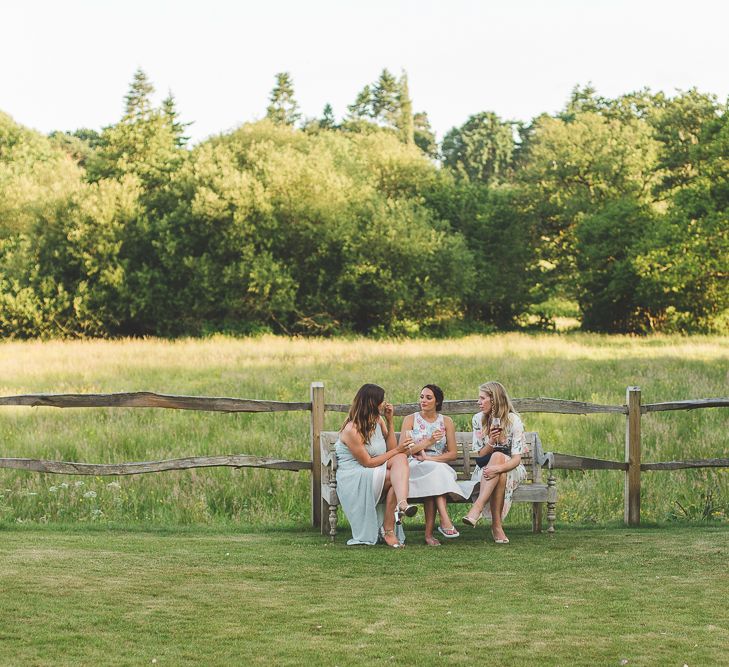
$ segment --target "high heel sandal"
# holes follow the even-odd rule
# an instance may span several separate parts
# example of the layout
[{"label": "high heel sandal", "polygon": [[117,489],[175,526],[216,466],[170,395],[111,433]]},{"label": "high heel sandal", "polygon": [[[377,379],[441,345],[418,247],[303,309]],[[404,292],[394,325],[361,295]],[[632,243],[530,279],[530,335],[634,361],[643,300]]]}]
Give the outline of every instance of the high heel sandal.
[{"label": "high heel sandal", "polygon": [[475,528],[480,521],[482,517],[478,516],[475,520],[470,517],[467,515],[462,518],[462,522],[467,525]]},{"label": "high heel sandal", "polygon": [[[398,525],[402,525],[402,516],[412,517],[416,515],[418,510],[417,506],[408,504],[406,500],[398,502],[394,513],[395,519],[395,523]],[[402,503],[405,503],[405,508],[401,509]]]},{"label": "high heel sandal", "polygon": [[387,530],[380,526],[380,536],[384,544],[389,547],[394,548],[400,548],[405,546],[398,541],[398,542],[394,544],[389,544],[386,539],[386,536],[391,535],[395,536],[395,529]]}]

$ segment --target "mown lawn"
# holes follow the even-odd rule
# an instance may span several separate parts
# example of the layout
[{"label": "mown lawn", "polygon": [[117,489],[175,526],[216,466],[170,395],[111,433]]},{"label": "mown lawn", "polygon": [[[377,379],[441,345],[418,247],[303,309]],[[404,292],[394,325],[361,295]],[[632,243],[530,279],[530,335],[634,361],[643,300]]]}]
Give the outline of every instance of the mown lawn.
[{"label": "mown lawn", "polygon": [[251,532],[205,530],[200,528],[163,530],[66,526],[0,528],[0,664],[62,665],[99,664],[216,665],[220,664],[399,665],[455,664],[564,665],[727,665],[729,640],[729,529],[725,526],[644,527],[639,529],[561,527],[554,538],[511,527],[511,544],[502,548],[484,540],[485,529],[472,531],[438,549],[421,546],[422,526],[415,521],[408,533],[411,545],[401,551],[344,546],[344,539],[332,545],[314,533],[293,528]]}]

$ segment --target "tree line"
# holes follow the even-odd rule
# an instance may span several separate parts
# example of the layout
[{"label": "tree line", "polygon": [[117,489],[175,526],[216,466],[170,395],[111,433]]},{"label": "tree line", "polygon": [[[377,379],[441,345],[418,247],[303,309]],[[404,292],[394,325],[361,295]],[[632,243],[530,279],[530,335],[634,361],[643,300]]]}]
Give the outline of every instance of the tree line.
[{"label": "tree line", "polygon": [[152,102],[154,88],[143,71],[137,70],[125,99],[125,112],[119,122],[100,131],[85,129],[44,135],[24,127],[0,112],[0,334],[19,337],[153,335],[167,336],[265,332],[328,335],[347,331],[367,334],[434,335],[525,326],[551,327],[559,314],[578,315],[583,329],[602,332],[729,331],[729,109],[712,96],[693,89],[670,96],[643,90],[608,100],[588,86],[576,88],[559,114],[541,114],[528,123],[510,122],[491,112],[476,113],[437,142],[425,112],[414,112],[405,73],[398,78],[386,70],[359,94],[339,121],[327,103],[320,118],[302,118],[289,74],[277,74],[264,119],[209,138],[191,148],[172,94],[156,107]]}]

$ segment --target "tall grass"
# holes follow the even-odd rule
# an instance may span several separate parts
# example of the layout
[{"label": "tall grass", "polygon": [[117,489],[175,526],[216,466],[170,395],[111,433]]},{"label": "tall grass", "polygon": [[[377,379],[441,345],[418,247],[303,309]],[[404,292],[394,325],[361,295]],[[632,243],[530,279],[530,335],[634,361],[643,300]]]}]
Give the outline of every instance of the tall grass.
[{"label": "tall grass", "polygon": [[[292,401],[307,400],[311,381],[324,380],[327,402],[348,403],[360,383],[371,381],[384,385],[393,402],[414,402],[423,383],[434,382],[443,387],[449,399],[475,397],[478,385],[487,379],[500,379],[515,397],[542,396],[615,404],[624,402],[626,385],[641,385],[644,403],[729,395],[729,339],[718,337],[621,337],[578,334],[530,335],[516,333],[435,341],[305,340],[271,337],[240,339],[217,337],[208,339],[45,342],[5,342],[0,345],[0,394],[145,391],[165,393],[240,397]],[[119,478],[83,478],[0,471],[0,521],[51,521],[140,522],[158,524],[220,523],[273,524],[303,523],[309,519],[308,474],[257,470],[207,469]],[[123,462],[206,454],[242,453],[308,459],[308,413],[233,415],[150,409],[68,409],[4,407],[0,409],[1,455],[92,462]],[[644,473],[641,516],[648,521],[703,519],[726,521],[729,513],[729,470],[700,470]],[[729,409],[647,414],[643,420],[643,459],[649,461],[726,456],[729,449]],[[619,415],[584,416],[525,414],[527,428],[538,431],[547,450],[614,459],[623,458],[625,420]],[[622,517],[622,472],[562,472],[558,474],[559,521],[604,522]],[[516,505],[509,522],[526,523],[528,508]],[[326,428],[337,429],[343,415],[327,414]],[[469,416],[456,417],[459,429],[469,429]]]}]

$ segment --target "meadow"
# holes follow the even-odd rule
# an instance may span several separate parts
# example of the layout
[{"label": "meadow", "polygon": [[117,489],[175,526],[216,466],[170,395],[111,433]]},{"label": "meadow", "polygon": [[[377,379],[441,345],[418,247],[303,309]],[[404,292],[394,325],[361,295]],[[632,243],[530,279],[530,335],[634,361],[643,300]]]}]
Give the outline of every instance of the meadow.
[{"label": "meadow", "polygon": [[[605,336],[576,333],[540,335],[511,333],[446,340],[294,339],[277,337],[96,341],[3,342],[0,346],[0,395],[35,393],[153,391],[160,393],[307,401],[311,381],[324,381],[326,402],[348,403],[358,386],[367,380],[383,385],[393,403],[414,402],[423,383],[436,382],[450,399],[475,398],[479,384],[488,379],[500,379],[515,397],[543,396],[611,404],[624,403],[626,385],[640,385],[644,402],[729,396],[729,340],[725,337]],[[304,527],[309,519],[309,474],[256,470],[207,469],[116,478],[67,477],[0,470],[0,523],[90,523],[131,526]],[[4,456],[104,463],[237,453],[304,460],[309,456],[308,413],[230,414],[148,409],[71,409],[4,407],[0,409],[0,434]],[[642,520],[648,524],[681,521],[729,522],[729,469],[643,473]],[[729,448],[729,410],[721,408],[652,414],[643,418],[643,461],[723,457]],[[545,450],[623,460],[625,419],[617,415],[526,415],[527,428],[539,431]],[[558,525],[606,524],[623,518],[623,473],[618,471],[574,472],[558,471]],[[526,506],[516,505],[507,525],[524,527],[529,520]],[[344,415],[329,413],[325,428],[337,429]],[[469,430],[469,415],[456,416],[457,428]]]}]

